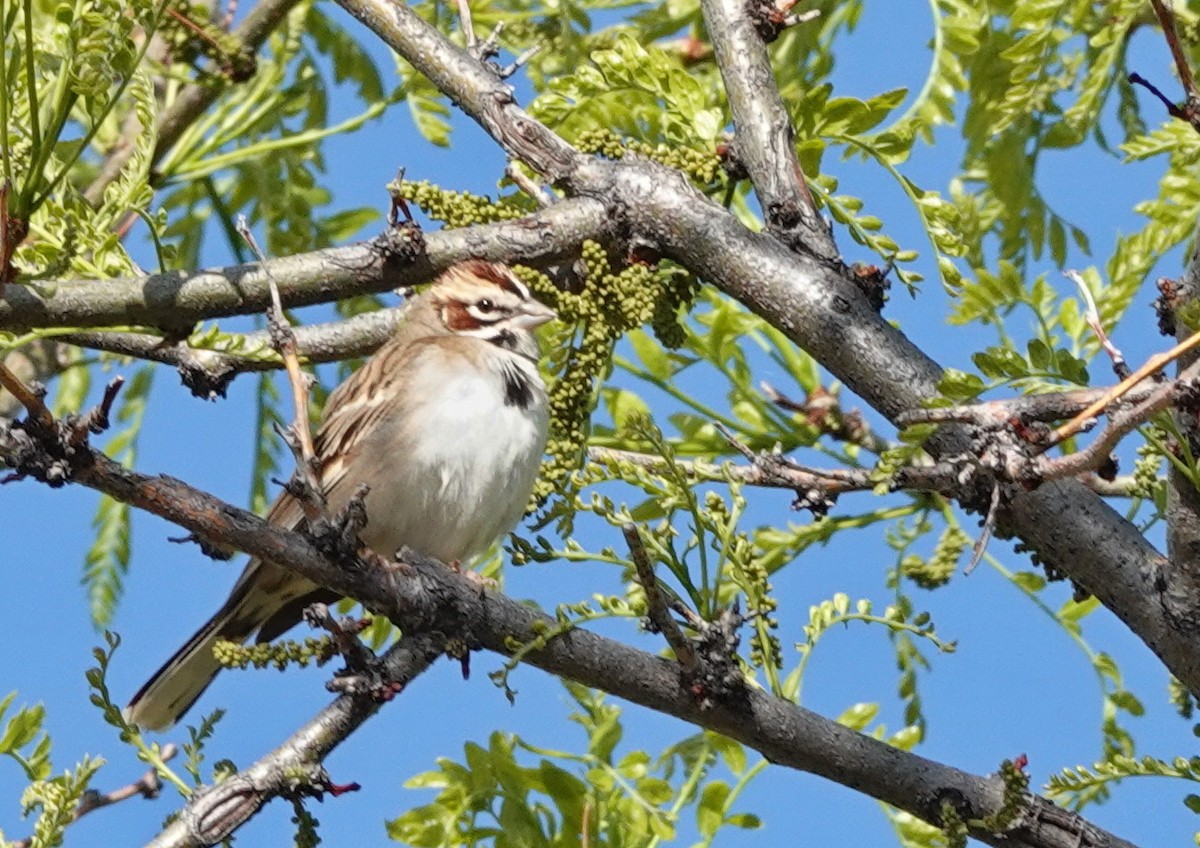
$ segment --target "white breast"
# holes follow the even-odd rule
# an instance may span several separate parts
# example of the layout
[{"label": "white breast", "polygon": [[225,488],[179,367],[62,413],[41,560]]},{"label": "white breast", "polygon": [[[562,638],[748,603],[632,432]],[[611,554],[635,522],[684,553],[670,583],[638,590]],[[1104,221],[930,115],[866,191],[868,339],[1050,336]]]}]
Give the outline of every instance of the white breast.
[{"label": "white breast", "polygon": [[402,413],[413,417],[404,442],[377,453],[386,473],[371,475],[379,482],[365,501],[370,519],[362,538],[373,549],[388,556],[405,545],[446,562],[467,559],[513,528],[523,513],[544,451],[548,419],[544,389],[532,363],[513,355],[532,380],[534,400],[528,408],[506,404],[500,371],[492,368],[433,369],[439,373],[412,372],[417,403]]}]

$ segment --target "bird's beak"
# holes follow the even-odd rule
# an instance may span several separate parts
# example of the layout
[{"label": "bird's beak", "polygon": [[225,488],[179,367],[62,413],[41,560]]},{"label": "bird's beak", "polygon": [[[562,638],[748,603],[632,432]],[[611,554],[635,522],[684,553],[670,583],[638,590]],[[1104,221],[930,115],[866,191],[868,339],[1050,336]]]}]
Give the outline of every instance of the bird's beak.
[{"label": "bird's beak", "polygon": [[557,314],[554,310],[537,301],[531,300],[523,305],[515,317],[515,324],[524,329],[534,329],[556,318]]}]

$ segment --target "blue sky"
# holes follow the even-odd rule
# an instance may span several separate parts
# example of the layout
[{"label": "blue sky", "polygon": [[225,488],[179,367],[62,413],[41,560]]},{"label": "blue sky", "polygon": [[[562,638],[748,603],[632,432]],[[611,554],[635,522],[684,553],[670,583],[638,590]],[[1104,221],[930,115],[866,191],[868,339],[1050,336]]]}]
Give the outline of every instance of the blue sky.
[{"label": "blue sky", "polygon": [[[1100,702],[1093,672],[1076,645],[986,564],[943,590],[917,595],[946,638],[959,640],[956,655],[933,657],[934,669],[921,680],[930,733],[921,753],[971,771],[989,773],[1004,759],[1026,752],[1035,784],[1064,766],[1092,763],[1099,751]],[[90,626],[80,575],[97,498],[83,489],[51,490],[29,482],[0,489],[8,556],[9,644],[38,647],[36,655],[0,653],[0,692],[19,690],[18,702],[43,701],[60,769],[87,753],[110,759],[97,784],[103,790],[131,780],[144,769],[86,703],[84,674],[101,639]],[[477,654],[468,683],[454,664],[441,662],[344,745],[327,763],[334,782],[358,781],[364,789],[313,807],[328,844],[384,844],[383,821],[430,797],[401,787],[405,777],[432,768],[439,755],[460,759],[467,740],[484,744],[493,729],[517,733],[535,745],[569,750],[582,747],[582,733],[566,720],[569,699],[556,681],[531,668],[516,672],[514,706],[486,678],[499,659]],[[125,641],[114,663],[109,685],[124,698],[220,604],[243,563],[213,564],[194,548],[166,542],[178,529],[141,514],[134,522],[133,567],[115,625]],[[236,380],[226,401],[208,403],[193,399],[169,370],[158,371],[140,443],[137,467],[179,477],[234,503],[247,502],[252,449],[253,377]],[[451,151],[434,150],[418,140],[402,105],[357,135],[330,143],[326,156],[338,206],[385,205],[384,185],[402,164],[412,179],[434,179],[450,187],[492,193],[505,165],[501,154],[476,128],[459,119]],[[771,767],[751,786],[739,808],[764,817],[763,831],[724,833],[717,845],[807,844],[894,845],[890,828],[872,800],[809,775]],[[247,766],[327,702],[321,670],[280,675],[272,671],[223,674],[188,720],[219,705],[230,708],[208,753]],[[1089,232],[1097,257],[1105,257],[1117,234],[1139,226],[1131,203],[1154,193],[1157,164],[1125,165],[1113,157],[1071,151],[1047,157],[1040,186],[1057,210]],[[809,551],[776,579],[784,648],[799,640],[809,607],[839,591],[887,604],[883,573],[894,561],[880,530],[866,530]],[[918,89],[927,65],[928,13],[923,5],[868,3],[859,32],[847,40],[835,77],[836,94],[865,97],[900,86]],[[816,650],[804,687],[805,705],[833,718],[858,701],[882,702],[879,720],[891,731],[902,725],[892,655],[881,629],[862,628],[830,633]],[[1129,724],[1141,752],[1169,758],[1192,751],[1192,729],[1165,704],[1166,673],[1145,647],[1103,610],[1085,620],[1085,636],[1095,648],[1112,654],[1149,712]],[[1119,789],[1113,802],[1087,811],[1092,820],[1141,845],[1186,844],[1199,824],[1180,802],[1186,787],[1143,778]],[[970,368],[964,354],[980,344],[979,327],[948,328],[942,323],[950,305],[931,272],[917,299],[895,290],[886,312],[941,364]],[[618,575],[594,565],[551,564],[508,569],[507,591],[549,606],[619,589]],[[925,246],[916,217],[896,186],[878,168],[826,159],[845,192],[862,196],[902,245]],[[157,803],[134,801],[91,815],[71,829],[67,844],[125,845],[145,842],[179,801],[168,793]],[[1163,347],[1148,306],[1155,294],[1148,284],[1114,337],[1132,363]],[[902,170],[923,187],[944,189],[959,156],[953,128],[938,131],[939,147],[920,150]],[[631,706],[626,708],[626,749],[643,746],[653,753],[695,729]],[[291,808],[276,803],[241,833],[242,845],[286,844]],[[1145,30],[1135,38],[1133,66],[1151,79],[1171,80],[1169,58],[1158,35]],[[11,764],[0,763],[0,826],[11,839],[27,834],[16,803],[20,776]],[[789,495],[751,490],[750,525],[809,521],[788,509]],[[657,638],[620,623],[602,629],[648,650],[659,650]],[[988,551],[1012,571],[1030,567],[1007,543],[993,542]],[[842,498],[837,514],[865,513],[875,507],[868,495]],[[585,527],[585,546],[621,545],[616,532]],[[223,264],[231,258],[214,238],[205,262]],[[838,240],[849,259],[869,259],[843,234]],[[1066,600],[1069,589],[1057,586],[1046,594],[1052,606]],[[1158,272],[1177,273],[1182,260],[1164,256]],[[782,377],[764,368],[761,379],[782,384]],[[1106,381],[1108,369],[1097,363],[1092,378]],[[301,316],[312,322],[327,314],[312,309]],[[687,824],[678,844],[691,844]]]}]

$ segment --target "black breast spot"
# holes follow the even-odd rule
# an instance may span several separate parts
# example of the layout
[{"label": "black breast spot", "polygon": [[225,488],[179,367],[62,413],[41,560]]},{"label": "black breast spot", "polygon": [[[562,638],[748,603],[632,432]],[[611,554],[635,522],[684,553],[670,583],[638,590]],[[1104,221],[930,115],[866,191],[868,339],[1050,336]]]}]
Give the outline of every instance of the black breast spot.
[{"label": "black breast spot", "polygon": [[518,366],[513,364],[506,364],[502,370],[502,378],[504,386],[505,405],[512,406],[522,409],[528,408],[533,400],[533,390],[529,376]]}]

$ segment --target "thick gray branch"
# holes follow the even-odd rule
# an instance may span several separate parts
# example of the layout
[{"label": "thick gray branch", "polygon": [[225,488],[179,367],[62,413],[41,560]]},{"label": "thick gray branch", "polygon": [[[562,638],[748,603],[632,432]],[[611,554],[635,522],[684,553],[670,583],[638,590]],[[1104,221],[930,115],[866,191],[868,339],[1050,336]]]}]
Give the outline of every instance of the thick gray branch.
[{"label": "thick gray branch", "polygon": [[[701,706],[675,663],[579,628],[558,634],[558,621],[498,592],[484,589],[440,563],[404,550],[396,568],[380,568],[368,562],[336,562],[326,558],[308,537],[267,523],[261,518],[168,477],[152,477],[127,469],[83,445],[78,445],[69,463],[73,480],[180,525],[207,542],[239,550],[286,567],[319,584],[360,600],[368,610],[388,617],[407,634],[428,633],[457,634],[470,646],[508,655],[514,643],[536,646],[522,656],[523,662],[741,741],[776,763],[817,774],[935,822],[943,800],[953,800],[971,820],[997,813],[1004,797],[1000,778],[974,775],[888,745],[749,685]],[[1030,796],[1014,826],[999,836],[975,826],[971,834],[989,845],[1038,848],[1077,848],[1081,845],[1128,846],[1132,845],[1039,798]],[[0,428],[0,457],[24,467],[42,467],[41,445],[24,431]]]},{"label": "thick gray branch", "polygon": [[[1200,613],[1196,599],[1200,594],[1200,493],[1194,480],[1179,470],[1173,462],[1167,461],[1167,541],[1168,559],[1162,563],[1163,585],[1163,608],[1179,631],[1196,639],[1200,638]],[[1169,309],[1177,315],[1184,308],[1193,309],[1200,300],[1200,253],[1194,248],[1187,266],[1175,289],[1163,292],[1164,310]],[[1178,431],[1188,442],[1186,456],[1200,456],[1200,416],[1194,401],[1173,412]],[[1194,350],[1184,354],[1177,363],[1178,375],[1193,371],[1200,360],[1200,355]],[[1181,341],[1193,333],[1194,329],[1176,317],[1175,335]]]},{"label": "thick gray branch", "polygon": [[702,0],[701,7],[733,115],[736,131],[735,156],[749,175],[763,211],[768,230],[788,245],[813,252],[828,261],[837,261],[838,255],[829,230],[820,220],[795,151],[793,127],[778,90],[766,47],[749,15],[747,0]]},{"label": "thick gray branch", "polygon": [[[270,260],[267,266],[278,283],[285,307],[292,307],[330,302],[346,296],[383,291],[427,281],[447,266],[472,257],[543,264],[578,255],[578,244],[585,238],[604,238],[609,226],[602,204],[583,200],[565,201],[521,219],[464,229],[438,231],[424,236],[424,247],[412,261],[402,261],[403,252],[410,249],[392,231],[368,242]],[[9,284],[0,291],[0,329],[11,330],[51,327],[157,326],[184,335],[201,319],[262,312],[270,303],[267,273],[256,263],[195,272],[172,272],[133,279],[62,281],[38,287]]]},{"label": "thick gray branch", "polygon": [[514,103],[512,88],[465,51],[450,42],[403,3],[384,0],[339,0],[339,4],[427,76],[437,88],[462,107],[513,157],[524,162],[554,183],[570,173],[585,157]]},{"label": "thick gray branch", "polygon": [[[57,337],[59,341],[90,349],[105,351],[174,366],[179,370],[183,381],[198,397],[210,398],[225,394],[226,387],[238,374],[280,369],[284,363],[276,357],[266,358],[192,347],[183,342],[173,343],[163,337],[142,333],[98,331],[73,333]],[[406,307],[401,306],[358,315],[344,320],[301,326],[294,329],[298,354],[310,363],[338,361],[371,354],[388,339],[402,319]],[[241,335],[242,351],[270,351],[270,333],[264,330]]]},{"label": "thick gray branch", "polygon": [[[583,160],[564,151],[564,143],[511,102],[511,90],[404,6],[384,0],[338,0],[341,5],[365,23],[450,96],[506,149],[522,148],[525,161],[559,181],[572,195],[591,197],[604,204],[621,229],[659,248],[663,253],[729,293],[784,333],[890,420],[935,395],[942,368],[874,311],[836,263],[818,261],[812,254],[794,253],[768,234],[749,232],[722,208],[698,192],[674,171],[648,162]],[[1018,535],[1039,557],[1096,596],[1131,628],[1193,693],[1200,694],[1200,652],[1191,633],[1180,633],[1174,617],[1164,614],[1159,581],[1162,557],[1132,525],[1077,481],[1057,481],[1029,493],[1015,492],[1001,515],[1000,531]],[[947,426],[928,445],[937,456],[956,456],[973,449],[966,431]],[[960,494],[967,506],[985,506],[983,491],[975,490]],[[1189,607],[1199,610],[1200,598],[1192,597]]]},{"label": "thick gray branch", "polygon": [[[344,693],[296,732],[282,745],[247,768],[213,786],[204,788],[191,799],[176,819],[148,844],[146,848],[199,848],[221,842],[275,797],[302,797],[306,794],[321,794],[330,785],[321,762],[380,708],[383,702],[366,695],[351,696]],[[442,654],[445,638],[443,634],[427,633],[406,636],[390,649],[382,660],[383,675],[387,680],[404,687],[430,666]]]}]

